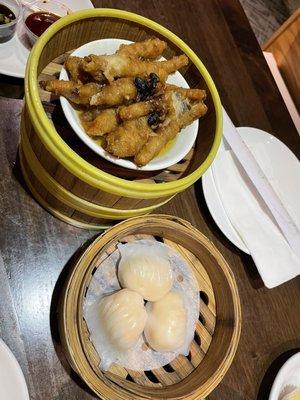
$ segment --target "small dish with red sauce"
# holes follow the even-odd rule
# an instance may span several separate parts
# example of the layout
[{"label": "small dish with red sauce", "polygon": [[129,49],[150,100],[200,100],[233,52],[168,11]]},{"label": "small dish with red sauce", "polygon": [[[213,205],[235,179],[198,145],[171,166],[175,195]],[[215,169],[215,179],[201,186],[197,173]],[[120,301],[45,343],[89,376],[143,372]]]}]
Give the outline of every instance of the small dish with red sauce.
[{"label": "small dish with red sauce", "polygon": [[55,1],[49,0],[39,0],[26,5],[25,4],[23,11],[23,19],[27,35],[32,45],[33,45],[38,38],[44,33],[46,29],[62,17],[71,13],[71,11],[68,7],[61,3]]}]

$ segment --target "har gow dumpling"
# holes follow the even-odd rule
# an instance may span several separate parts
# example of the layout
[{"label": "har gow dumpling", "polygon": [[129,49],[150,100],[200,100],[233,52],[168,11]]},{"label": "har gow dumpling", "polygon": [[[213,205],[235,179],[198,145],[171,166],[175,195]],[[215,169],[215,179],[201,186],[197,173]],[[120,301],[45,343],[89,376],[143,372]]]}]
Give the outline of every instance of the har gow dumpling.
[{"label": "har gow dumpling", "polygon": [[119,281],[122,287],[128,288],[137,292],[145,299],[149,301],[157,301],[170,291],[173,283],[173,277],[171,265],[168,256],[167,251],[163,248],[155,247],[155,249],[150,245],[133,242],[126,245],[120,246],[121,259],[118,268],[118,275]]},{"label": "har gow dumpling", "polygon": [[105,297],[99,302],[99,312],[100,322],[106,337],[106,338],[111,345],[121,351],[125,351],[134,346],[137,342],[144,329],[147,318],[147,313],[144,306],[144,301],[141,295],[133,291],[127,289],[123,289],[113,294]]},{"label": "har gow dumpling", "polygon": [[148,313],[148,317],[144,331],[145,337],[150,347],[157,351],[164,352],[174,351],[177,350],[184,345],[186,339],[187,323],[187,314],[183,299],[179,292],[172,291],[157,302],[147,302],[146,309]]}]

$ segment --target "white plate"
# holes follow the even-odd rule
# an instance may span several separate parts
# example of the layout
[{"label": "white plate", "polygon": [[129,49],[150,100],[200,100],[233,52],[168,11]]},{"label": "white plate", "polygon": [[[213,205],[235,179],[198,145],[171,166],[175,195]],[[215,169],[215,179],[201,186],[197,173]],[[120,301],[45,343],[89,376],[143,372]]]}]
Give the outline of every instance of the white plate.
[{"label": "white plate", "polygon": [[[138,167],[131,161],[126,159],[114,157],[106,151],[90,137],[87,134],[82,127],[78,115],[76,111],[65,98],[61,97],[60,99],[63,110],[68,121],[73,129],[83,142],[100,156],[113,163],[129,169],[148,171],[164,169],[171,165],[175,164],[183,158],[191,149],[195,141],[198,130],[198,120],[194,121],[192,124],[185,128],[177,135],[173,145],[166,153],[160,156],[156,157],[144,167]],[[92,54],[112,54],[116,52],[121,44],[129,44],[133,42],[121,39],[102,39],[96,41],[90,42],[82,46],[73,52],[72,55],[82,57]],[[168,83],[187,88],[190,88],[182,75],[177,71],[167,79]],[[60,74],[60,79],[67,80],[68,75],[64,67]]]},{"label": "white plate", "polygon": [[16,359],[11,351],[4,342],[0,338],[0,400],[29,400],[29,396],[27,387],[25,379],[22,371]]},{"label": "white plate", "polygon": [[[7,42],[0,45],[0,73],[6,75],[14,77],[23,78],[25,77],[25,72],[26,64],[31,48],[31,46],[27,39],[27,35],[25,33],[23,22],[21,19],[18,24],[16,32],[12,39]],[[64,4],[72,10],[75,11],[88,8],[93,8],[93,5],[90,0],[59,0],[59,2]],[[26,1],[27,4],[33,1]]]},{"label": "white plate", "polygon": [[300,351],[289,358],[281,368],[278,373],[273,383],[269,397],[269,400],[279,400],[284,395],[285,395],[289,385],[294,386],[299,389],[300,387]]},{"label": "white plate", "polygon": [[[259,129],[248,127],[237,128],[243,139],[248,146],[259,144],[265,145],[272,165],[273,173],[280,185],[288,190],[292,196],[299,196],[299,182],[293,182],[295,179],[291,172],[297,168],[299,168],[298,161],[294,154],[290,151],[288,147],[275,137],[266,132]],[[209,210],[214,220],[220,229],[228,239],[238,248],[248,254],[250,254],[248,249],[230,222],[225,211],[216,188],[215,182],[210,168],[202,177],[202,181],[204,196]],[[219,153],[225,150],[223,142],[216,157],[217,158]],[[296,212],[299,213],[298,206]],[[268,146],[271,142],[272,146]],[[293,205],[294,199],[291,203]]]}]

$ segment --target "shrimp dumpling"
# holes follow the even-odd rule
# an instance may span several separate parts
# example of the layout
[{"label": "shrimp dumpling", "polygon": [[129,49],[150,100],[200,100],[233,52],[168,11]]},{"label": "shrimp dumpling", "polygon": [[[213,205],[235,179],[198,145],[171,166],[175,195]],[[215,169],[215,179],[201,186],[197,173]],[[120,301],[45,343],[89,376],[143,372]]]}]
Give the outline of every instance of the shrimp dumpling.
[{"label": "shrimp dumpling", "polygon": [[150,347],[157,351],[164,352],[174,351],[177,350],[184,345],[187,331],[187,314],[183,299],[179,292],[171,291],[158,301],[156,302],[150,302],[145,306],[148,313],[148,317],[144,331],[145,337]]},{"label": "shrimp dumpling", "polygon": [[170,291],[173,284],[173,276],[172,269],[167,252],[164,248],[156,247],[154,248],[146,244],[141,244],[133,242],[126,245],[120,246],[121,258],[118,268],[118,275],[119,281],[122,287],[128,288],[137,292],[146,300],[151,301],[157,301]]},{"label": "shrimp dumpling", "polygon": [[147,313],[144,306],[144,301],[141,295],[133,291],[127,289],[123,289],[113,294],[105,297],[99,302],[99,310],[100,322],[107,340],[112,346],[121,351],[125,351],[134,346],[138,341],[144,329],[147,318]]}]

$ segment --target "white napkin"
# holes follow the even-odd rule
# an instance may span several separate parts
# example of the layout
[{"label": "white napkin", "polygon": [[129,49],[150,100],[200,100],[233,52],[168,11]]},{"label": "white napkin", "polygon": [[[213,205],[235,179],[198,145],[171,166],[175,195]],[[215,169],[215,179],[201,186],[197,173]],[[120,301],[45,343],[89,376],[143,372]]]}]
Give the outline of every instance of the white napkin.
[{"label": "white napkin", "polygon": [[[279,285],[291,279],[300,274],[300,261],[292,251],[279,229],[274,219],[250,180],[230,150],[218,154],[212,166],[212,170],[217,189],[228,217],[233,226],[239,234],[249,250],[266,287],[271,288]],[[299,191],[300,177],[299,163],[292,171],[287,168],[280,169],[280,158],[274,163],[276,152],[275,146],[271,147],[274,152],[269,152],[272,143],[266,145],[258,144],[251,146],[251,150],[260,166],[298,227],[300,224]],[[292,172],[293,176],[292,184],[289,178]],[[280,176],[277,180],[277,171]]]}]

